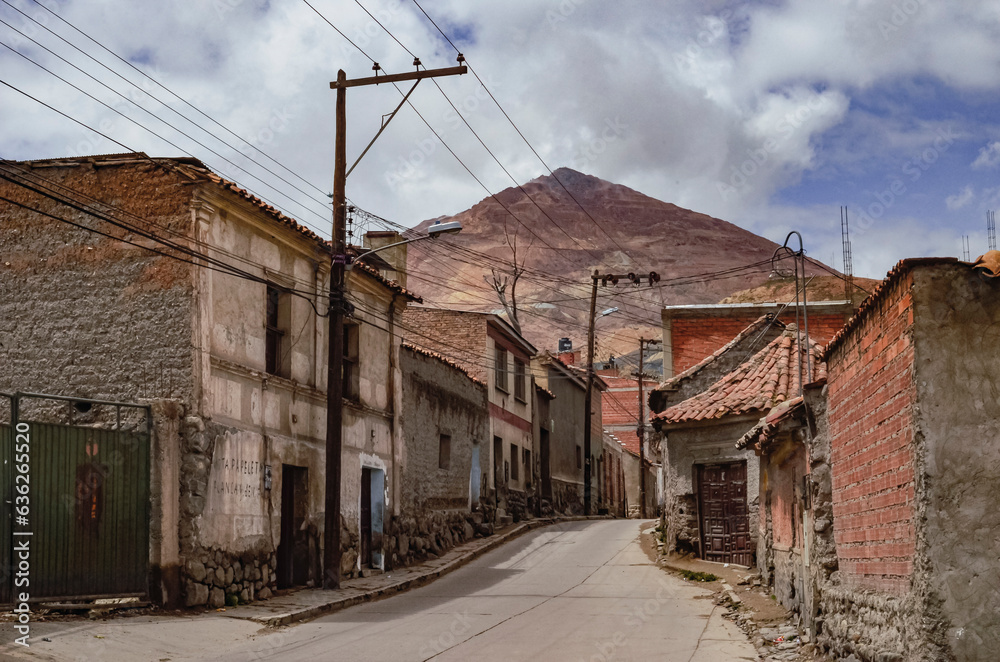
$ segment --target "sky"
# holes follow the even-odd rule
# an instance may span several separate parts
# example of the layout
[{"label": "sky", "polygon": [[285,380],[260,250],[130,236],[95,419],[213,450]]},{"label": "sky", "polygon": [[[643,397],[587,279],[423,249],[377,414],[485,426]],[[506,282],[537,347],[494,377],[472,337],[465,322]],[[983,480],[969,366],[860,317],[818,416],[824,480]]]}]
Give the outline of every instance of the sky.
[{"label": "sky", "polygon": [[[901,258],[934,255],[962,256],[965,235],[972,259],[987,250],[986,213],[1000,204],[1000,0],[847,0],[606,2],[595,0],[418,0],[447,40],[411,0],[86,0],[0,0],[0,159],[37,159],[138,150],[156,156],[194,156],[328,237],[334,154],[334,81],[340,68],[351,78],[372,76],[372,59],[388,74],[414,70],[413,55],[428,69],[456,66],[457,46],[476,73],[423,81],[348,178],[347,195],[355,205],[404,226],[465,210],[490,194],[566,166],[637,190],[650,196],[729,221],[780,243],[792,229],[801,233],[807,254],[842,269],[840,206],[849,208],[854,274],[878,279]],[[352,164],[402,98],[391,85],[352,88],[347,91],[348,162]]]}]

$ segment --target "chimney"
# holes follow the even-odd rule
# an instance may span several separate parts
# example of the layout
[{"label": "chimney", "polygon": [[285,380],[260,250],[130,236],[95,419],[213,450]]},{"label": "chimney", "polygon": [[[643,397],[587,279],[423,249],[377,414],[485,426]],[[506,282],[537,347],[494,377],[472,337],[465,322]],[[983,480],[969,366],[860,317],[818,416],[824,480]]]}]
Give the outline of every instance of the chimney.
[{"label": "chimney", "polygon": [[558,359],[563,363],[567,365],[574,365],[576,362],[576,354],[572,348],[572,342],[568,337],[559,338],[558,345]]},{"label": "chimney", "polygon": [[[367,264],[381,271],[386,278],[397,281],[401,286],[406,287],[407,244],[374,253]],[[364,236],[363,244],[365,249],[373,250],[399,242],[404,241],[404,237],[400,233],[393,231],[369,231]]]}]

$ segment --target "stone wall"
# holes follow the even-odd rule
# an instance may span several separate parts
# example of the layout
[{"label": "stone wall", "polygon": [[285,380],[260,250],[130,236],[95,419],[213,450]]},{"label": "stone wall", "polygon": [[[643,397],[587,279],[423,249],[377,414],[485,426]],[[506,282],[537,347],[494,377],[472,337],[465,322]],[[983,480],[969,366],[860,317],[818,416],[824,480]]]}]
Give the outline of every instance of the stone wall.
[{"label": "stone wall", "polygon": [[[403,454],[397,470],[400,478],[399,515],[392,519],[386,550],[392,568],[398,567],[436,555],[477,535],[489,535],[493,530],[480,503],[489,497],[483,475],[487,472],[489,424],[485,386],[456,365],[432,353],[405,345],[400,349],[399,360],[402,377],[402,405],[399,424],[403,432]],[[473,502],[472,484],[475,479],[479,481],[479,498]],[[442,457],[442,434],[448,438],[447,458]]]}]

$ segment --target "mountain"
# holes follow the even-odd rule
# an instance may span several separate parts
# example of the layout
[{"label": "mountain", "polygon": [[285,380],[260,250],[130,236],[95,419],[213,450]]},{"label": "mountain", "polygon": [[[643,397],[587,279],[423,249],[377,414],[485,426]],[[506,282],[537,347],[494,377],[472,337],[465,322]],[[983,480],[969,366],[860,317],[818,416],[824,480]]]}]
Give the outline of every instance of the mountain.
[{"label": "mountain", "polygon": [[[597,313],[615,307],[620,310],[597,321],[597,355],[627,354],[641,332],[646,338],[660,336],[660,310],[664,305],[714,303],[735,292],[763,285],[771,271],[770,261],[779,245],[730,223],[658,200],[629,188],[563,167],[553,173],[505,190],[456,215],[423,221],[416,230],[423,231],[434,221],[460,221],[464,227],[461,234],[410,244],[407,265],[409,274],[408,287],[424,297],[426,305],[474,310],[501,311],[498,297],[487,281],[492,279],[491,269],[510,273],[515,246],[518,263],[526,268],[515,289],[523,335],[540,349],[555,349],[559,337],[569,337],[578,351],[585,349],[591,285],[590,273],[641,274],[645,282],[637,287],[624,279],[616,285],[598,286]],[[661,276],[653,288],[645,283],[651,270]],[[825,273],[817,267],[810,266],[809,273]],[[779,265],[791,270],[790,259]]]}]

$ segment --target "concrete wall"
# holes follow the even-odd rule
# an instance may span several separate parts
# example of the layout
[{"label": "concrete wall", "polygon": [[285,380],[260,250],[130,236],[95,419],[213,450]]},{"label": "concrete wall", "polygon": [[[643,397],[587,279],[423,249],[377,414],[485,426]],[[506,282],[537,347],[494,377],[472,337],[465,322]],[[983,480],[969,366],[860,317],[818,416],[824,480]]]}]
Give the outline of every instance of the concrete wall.
[{"label": "concrete wall", "polygon": [[[479,502],[472,503],[470,490],[473,473],[480,481],[487,470],[489,426],[485,385],[474,381],[462,371],[416,350],[404,347],[400,351],[400,363],[403,379],[403,396],[400,423],[404,431],[404,449],[398,471],[400,478],[400,514],[394,521],[389,547],[392,554],[392,568],[426,557],[427,552],[438,554],[455,544],[465,541],[476,533],[475,526],[483,523],[484,517],[473,518],[472,511],[479,509]],[[441,434],[450,435],[450,452],[446,468],[440,466]],[[478,448],[478,461],[473,465],[474,448]]]},{"label": "concrete wall", "polygon": [[[639,507],[640,503],[639,457],[625,450],[621,456],[621,463],[623,475],[625,499],[628,508],[627,517],[639,517],[641,512]],[[645,472],[646,506],[646,517],[651,518],[656,516],[658,512],[657,503],[657,468],[648,461]]]},{"label": "concrete wall", "polygon": [[927,600],[941,611],[941,636],[957,660],[983,661],[996,659],[1000,646],[1000,565],[996,562],[1000,554],[1000,442],[1000,401],[996,395],[1000,365],[1000,282],[982,279],[962,264],[915,268],[912,277],[915,385],[918,407],[914,410],[915,466],[926,478],[917,481],[916,510],[925,525],[917,547],[925,558],[917,563],[914,573],[915,587],[928,593]]}]

